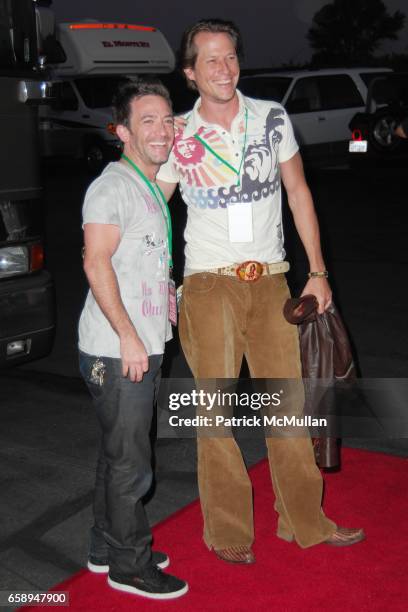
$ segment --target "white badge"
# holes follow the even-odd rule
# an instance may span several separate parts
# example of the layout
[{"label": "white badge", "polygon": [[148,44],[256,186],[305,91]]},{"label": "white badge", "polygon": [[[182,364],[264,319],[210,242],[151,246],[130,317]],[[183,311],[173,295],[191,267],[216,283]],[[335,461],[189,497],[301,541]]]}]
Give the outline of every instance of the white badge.
[{"label": "white badge", "polygon": [[241,203],[231,204],[227,206],[228,215],[229,241],[234,243],[241,242],[253,242],[253,229],[252,206],[252,202],[247,202],[245,203]]}]

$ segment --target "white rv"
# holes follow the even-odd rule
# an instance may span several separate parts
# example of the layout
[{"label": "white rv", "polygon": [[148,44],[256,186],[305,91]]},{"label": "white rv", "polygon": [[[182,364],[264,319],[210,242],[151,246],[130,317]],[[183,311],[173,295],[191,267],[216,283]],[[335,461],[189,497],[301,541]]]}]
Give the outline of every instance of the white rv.
[{"label": "white rv", "polygon": [[157,28],[131,24],[105,23],[87,21],[78,23],[60,23],[57,27],[57,38],[60,48],[61,62],[50,64],[53,87],[53,102],[41,110],[40,127],[42,155],[46,157],[67,157],[73,159],[85,159],[90,170],[98,170],[121,147],[112,124],[111,102],[113,94],[121,80],[137,75],[169,73],[175,68],[175,55],[161,32]]}]

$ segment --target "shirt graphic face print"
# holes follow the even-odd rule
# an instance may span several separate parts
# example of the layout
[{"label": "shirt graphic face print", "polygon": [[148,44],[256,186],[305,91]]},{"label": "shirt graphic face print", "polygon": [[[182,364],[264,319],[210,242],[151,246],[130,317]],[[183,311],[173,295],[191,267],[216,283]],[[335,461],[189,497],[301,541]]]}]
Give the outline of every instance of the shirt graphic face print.
[{"label": "shirt graphic face print", "polygon": [[[190,204],[200,208],[225,208],[229,205],[242,202],[257,201],[274,193],[280,187],[280,178],[278,160],[278,147],[283,138],[281,129],[284,124],[284,111],[280,108],[272,108],[269,113],[263,126],[256,131],[247,134],[247,138],[239,185],[237,173],[219,158],[220,157],[238,171],[242,158],[232,159],[230,151],[219,132],[209,127],[200,127],[197,134],[217,155],[208,150],[194,135],[184,139],[182,134],[176,135],[174,147],[174,160],[177,171],[182,179],[182,189]],[[245,120],[242,119],[239,126],[239,147],[242,152],[245,140]]]}]

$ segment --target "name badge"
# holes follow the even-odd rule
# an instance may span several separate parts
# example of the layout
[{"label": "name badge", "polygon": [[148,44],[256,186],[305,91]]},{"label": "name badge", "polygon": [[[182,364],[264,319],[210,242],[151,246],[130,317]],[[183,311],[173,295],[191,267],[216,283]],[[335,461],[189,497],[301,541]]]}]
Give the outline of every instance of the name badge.
[{"label": "name badge", "polygon": [[227,206],[228,218],[229,241],[234,243],[249,242],[253,242],[253,228],[252,207],[252,203],[248,202],[244,203],[239,203]]},{"label": "name badge", "polygon": [[176,287],[175,283],[173,279],[169,279],[168,284],[168,318],[173,326],[177,326],[177,304],[176,291]]}]

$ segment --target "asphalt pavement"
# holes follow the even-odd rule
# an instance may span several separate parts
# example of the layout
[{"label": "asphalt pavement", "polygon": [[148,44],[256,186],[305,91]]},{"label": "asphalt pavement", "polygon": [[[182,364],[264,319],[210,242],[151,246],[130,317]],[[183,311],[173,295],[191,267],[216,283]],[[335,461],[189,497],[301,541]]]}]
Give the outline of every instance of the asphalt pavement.
[{"label": "asphalt pavement", "polygon": [[[87,553],[87,533],[90,525],[94,468],[99,441],[99,432],[89,396],[79,376],[76,350],[78,317],[87,291],[86,281],[81,268],[81,203],[90,178],[76,165],[55,165],[46,167],[47,264],[56,281],[58,318],[56,341],[52,352],[47,358],[0,373],[0,475],[1,483],[0,514],[0,590],[43,590],[68,577],[85,565]],[[404,170],[352,172],[344,167],[311,171],[308,176],[319,217],[323,243],[335,301],[349,330],[360,374],[363,378],[388,379],[407,378],[408,338],[406,320],[408,256],[407,245],[408,228],[406,174]],[[156,483],[147,500],[147,511],[152,525],[197,497],[194,440],[159,440],[155,442]],[[303,251],[286,209],[285,230],[288,258],[293,266],[288,278],[294,294],[299,293],[306,278],[307,266]],[[169,345],[164,364],[164,376],[174,378],[191,377],[176,338]],[[408,456],[408,439],[366,439],[345,440],[346,444],[366,447]],[[177,274],[181,278],[185,210],[176,199],[172,204],[175,227],[175,258]],[[263,440],[244,440],[242,445],[248,466],[266,454]]]}]

